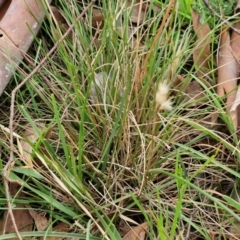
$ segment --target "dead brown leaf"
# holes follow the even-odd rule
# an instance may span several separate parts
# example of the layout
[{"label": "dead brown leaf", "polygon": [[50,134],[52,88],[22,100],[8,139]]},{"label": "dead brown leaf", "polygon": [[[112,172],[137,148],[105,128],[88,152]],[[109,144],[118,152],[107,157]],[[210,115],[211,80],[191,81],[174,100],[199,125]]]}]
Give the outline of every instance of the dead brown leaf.
[{"label": "dead brown leaf", "polygon": [[[62,222],[58,224],[52,229],[52,231],[57,232],[69,232],[69,226],[65,223]],[[61,240],[66,238],[64,237],[46,237],[48,238],[41,237],[40,240]]]},{"label": "dead brown leaf", "polygon": [[[18,141],[18,147],[20,154],[20,158],[25,164],[27,168],[33,168],[32,156],[31,155],[32,151],[32,147],[31,144],[34,144],[37,140],[39,136],[34,129],[30,127],[26,127],[26,129],[24,133],[25,139],[20,139],[22,140]],[[26,139],[28,140],[25,140]]]},{"label": "dead brown leaf", "polygon": [[121,237],[125,236],[132,228],[130,228],[132,227],[128,224],[131,223],[135,225],[137,225],[139,224],[130,218],[126,216],[121,214],[120,216],[120,220],[118,228],[118,231]]},{"label": "dead brown leaf", "polygon": [[[187,96],[191,102],[196,101],[194,100],[199,100],[204,97],[203,91],[204,91],[199,82],[198,82],[194,80],[195,81],[190,82],[190,83],[187,88],[186,91]],[[197,103],[201,104],[200,101]]]},{"label": "dead brown leaf", "polygon": [[199,78],[203,78],[202,77],[209,72],[210,56],[211,56],[210,47],[211,42],[210,29],[208,25],[206,23],[202,24],[200,22],[200,16],[198,12],[193,9],[191,9],[192,18],[193,22],[193,28],[197,36],[197,40],[193,51],[193,56],[194,62],[196,69],[196,73]]},{"label": "dead brown leaf", "polygon": [[[142,2],[144,1],[140,1],[138,2],[133,5],[130,18],[131,22],[138,24],[138,25],[144,23],[146,15],[147,8],[147,4],[145,3]],[[127,7],[131,7],[132,3],[132,1],[127,1]]]},{"label": "dead brown leaf", "polygon": [[38,231],[43,231],[47,228],[49,224],[49,220],[44,216],[44,213],[38,213],[29,206],[28,205],[29,212],[31,216],[34,220],[36,227]]},{"label": "dead brown leaf", "polygon": [[[236,32],[234,30],[231,36],[231,46],[233,55],[236,60],[238,75],[239,77],[240,65],[240,35]],[[240,89],[238,86],[238,90],[237,90],[235,99],[233,104],[230,110],[232,112],[236,112],[236,115],[239,116],[239,114],[240,106],[239,108],[240,102]],[[237,22],[234,27],[238,29],[240,29],[240,22]],[[237,126],[240,126],[240,120],[239,118],[236,122]]]},{"label": "dead brown leaf", "polygon": [[[144,24],[146,20],[147,13],[148,9],[149,11],[150,1],[137,0],[137,1],[128,0],[126,4],[126,9],[130,9],[131,10],[130,21],[138,25],[140,24]],[[152,9],[154,12],[158,12],[160,11],[160,7],[154,4],[152,5]]]},{"label": "dead brown leaf", "polygon": [[[18,227],[19,232],[23,232],[32,231],[33,227],[33,219],[28,211],[23,204],[17,204],[13,209],[13,213],[17,227]],[[9,215],[7,209],[4,213],[1,224],[0,229],[0,235],[8,233],[15,233],[15,230],[13,226],[12,221]],[[9,189],[10,193],[12,196],[16,196],[17,193],[18,195],[19,196],[24,196],[24,193],[20,191],[19,193],[20,186],[16,183],[11,182],[9,185]]]},{"label": "dead brown leaf", "polygon": [[237,112],[236,108],[235,110],[231,109],[234,103],[236,96],[237,79],[239,74],[239,65],[236,59],[233,54],[233,51],[231,45],[232,43],[233,45],[235,44],[235,40],[231,43],[230,41],[230,37],[228,32],[227,29],[223,29],[221,33],[219,53],[218,56],[218,77],[217,94],[221,97],[225,96],[225,94],[227,95],[226,106],[234,125],[234,128],[237,129],[237,123],[238,121],[237,116]]},{"label": "dead brown leaf", "polygon": [[[26,125],[24,135],[23,133],[24,138],[20,138],[22,139],[20,141],[18,137],[17,139],[19,154],[20,159],[25,163],[25,167],[28,168],[33,168],[33,162],[39,165],[38,166],[38,167],[42,167],[42,165],[38,159],[36,158],[33,159],[32,156],[32,149],[33,151],[32,145],[35,144],[39,137],[39,133],[37,133],[31,126],[27,126]],[[44,134],[44,138],[47,139],[51,138],[52,134],[52,130],[53,126],[52,125]],[[44,147],[43,144],[41,144],[39,149],[44,155],[49,156],[49,154]],[[43,128],[44,130],[44,126],[39,125],[39,130],[40,132]]]},{"label": "dead brown leaf", "polygon": [[[33,227],[33,220],[27,209],[23,209],[25,208],[21,205],[16,205],[15,208],[20,210],[17,210],[13,209],[13,213],[16,224],[18,228],[19,232],[25,232],[32,231]],[[5,211],[3,216],[2,223],[0,230],[0,235],[10,233],[15,233],[15,228],[14,230],[13,224],[10,217],[8,213],[8,211]]]},{"label": "dead brown leaf", "polygon": [[[240,36],[237,32],[233,31],[231,35],[231,44],[232,52],[234,56],[238,62],[239,64],[240,54]],[[235,28],[240,30],[240,22],[239,22],[234,25]]]},{"label": "dead brown leaf", "polygon": [[146,236],[146,234],[148,230],[148,225],[145,221],[145,223],[143,223],[133,228],[124,236],[122,240],[144,240]]},{"label": "dead brown leaf", "polygon": [[191,81],[185,88],[184,77],[180,75],[177,75],[174,82],[173,87],[176,90],[181,92],[181,100],[189,102],[190,106],[192,107],[203,104],[204,90],[200,84],[200,83],[195,80]]},{"label": "dead brown leaf", "polygon": [[118,231],[121,237],[125,236],[131,229],[131,227],[126,222],[121,219],[119,224]]},{"label": "dead brown leaf", "polygon": [[[51,7],[50,6],[51,10],[51,11],[53,15],[53,19],[55,23],[55,25],[59,27],[60,34],[60,36],[62,32],[64,33],[68,30],[69,26],[66,20],[63,16],[62,14],[56,7],[52,6]],[[59,36],[59,31],[57,34],[55,29],[51,29],[52,35],[56,41],[58,40]],[[71,39],[71,34],[69,36]]]},{"label": "dead brown leaf", "polygon": [[65,28],[68,28],[68,24],[66,20],[58,9],[59,8],[54,7],[56,6],[51,6],[51,10],[56,21],[59,25],[63,27],[63,29],[68,30]]},{"label": "dead brown leaf", "polygon": [[95,28],[99,27],[99,29],[102,29],[104,24],[104,17],[103,13],[99,10],[95,8],[93,8],[92,24],[92,27]]}]

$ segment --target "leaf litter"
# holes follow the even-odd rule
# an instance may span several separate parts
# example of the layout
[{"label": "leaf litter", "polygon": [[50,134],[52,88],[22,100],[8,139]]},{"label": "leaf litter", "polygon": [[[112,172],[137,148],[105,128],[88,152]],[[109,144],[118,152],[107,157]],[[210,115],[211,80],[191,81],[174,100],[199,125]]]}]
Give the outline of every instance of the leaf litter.
[{"label": "leaf litter", "polygon": [[[15,204],[14,209],[13,207],[13,212],[16,224],[20,232],[25,232],[32,231],[34,222],[32,217],[29,212],[25,207],[24,204]],[[14,233],[15,231],[12,221],[8,213],[8,211],[4,211],[3,217],[1,222],[0,231],[0,235],[3,235],[9,233]],[[10,188],[10,194],[14,197],[18,196],[19,197],[25,197],[25,193],[21,190],[21,185],[20,187],[18,183],[10,183],[9,190]]]},{"label": "leaf litter", "polygon": [[148,230],[148,225],[147,223],[143,223],[137,226],[132,228],[122,239],[123,240],[145,240]]}]

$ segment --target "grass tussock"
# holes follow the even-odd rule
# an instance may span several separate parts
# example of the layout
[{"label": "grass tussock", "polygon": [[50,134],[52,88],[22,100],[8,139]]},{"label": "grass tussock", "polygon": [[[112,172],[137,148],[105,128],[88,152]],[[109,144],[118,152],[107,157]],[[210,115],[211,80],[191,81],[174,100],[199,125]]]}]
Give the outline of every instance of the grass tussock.
[{"label": "grass tussock", "polygon": [[[238,161],[239,157],[238,138],[235,133],[229,133],[227,129],[233,129],[232,124],[222,107],[221,99],[216,96],[214,89],[196,76],[192,58],[192,53],[195,39],[191,22],[186,25],[176,6],[172,8],[146,64],[142,66],[152,45],[167,8],[167,4],[152,0],[146,13],[144,22],[137,24],[130,21],[134,3],[126,8],[123,1],[99,1],[94,7],[98,9],[104,17],[104,25],[93,27],[93,7],[82,20],[75,22],[87,2],[73,0],[55,2],[68,24],[74,24],[74,28],[70,36],[61,42],[54,53],[37,73],[17,93],[15,104],[14,127],[14,154],[15,164],[11,169],[11,178],[21,183],[20,191],[24,192],[24,198],[18,195],[12,196],[12,205],[22,203],[36,210],[43,211],[50,221],[48,228],[43,232],[24,233],[23,236],[58,236],[52,229],[60,222],[67,224],[69,230],[59,235],[81,239],[121,239],[131,227],[147,221],[148,229],[146,239],[238,239],[239,234],[236,229],[239,223],[238,183],[240,175],[238,171]],[[10,91],[25,78],[44,57],[54,44],[64,34],[46,5],[47,18],[28,55],[1,98],[1,170],[5,165],[9,155],[9,135],[7,131],[9,115]],[[190,99],[185,90],[193,80],[199,82],[202,88],[200,98]],[[221,123],[210,129],[209,116],[214,113],[220,114]],[[30,155],[22,154],[23,149],[18,135],[28,143]],[[34,142],[26,135],[26,129],[30,129],[37,136]],[[0,187],[1,201],[3,207],[6,202],[4,188]],[[175,84],[180,75],[183,79],[180,85]],[[1,239],[7,239],[11,234],[4,233]],[[143,66],[146,72],[140,72]]]}]

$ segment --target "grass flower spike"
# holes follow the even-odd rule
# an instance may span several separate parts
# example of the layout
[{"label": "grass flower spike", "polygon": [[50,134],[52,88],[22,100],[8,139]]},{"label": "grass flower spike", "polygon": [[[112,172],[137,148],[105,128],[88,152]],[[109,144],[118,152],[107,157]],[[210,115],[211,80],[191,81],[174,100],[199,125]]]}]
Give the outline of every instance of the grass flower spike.
[{"label": "grass flower spike", "polygon": [[167,84],[165,80],[164,82],[160,82],[158,86],[158,90],[156,94],[156,102],[158,107],[160,107],[160,110],[164,110],[171,111],[172,109],[172,103],[170,99],[168,99],[169,86]]}]

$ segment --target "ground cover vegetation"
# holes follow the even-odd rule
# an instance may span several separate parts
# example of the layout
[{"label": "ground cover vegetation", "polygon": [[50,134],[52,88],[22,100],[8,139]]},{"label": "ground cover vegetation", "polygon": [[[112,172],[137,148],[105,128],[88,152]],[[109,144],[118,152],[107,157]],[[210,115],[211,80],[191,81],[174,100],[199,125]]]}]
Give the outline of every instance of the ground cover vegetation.
[{"label": "ground cover vegetation", "polygon": [[[93,2],[82,0],[52,0],[52,8],[47,1],[42,0],[46,13],[46,18],[30,49],[1,97],[0,132],[0,167],[2,171],[0,190],[1,239],[86,239],[91,240],[108,239],[112,240],[149,239],[239,239],[240,206],[239,201],[239,140],[237,79],[239,71],[238,2],[210,1],[171,0],[167,1],[154,0],[146,1],[101,0]],[[30,79],[17,91],[13,105],[11,92],[34,71]],[[7,204],[7,193],[10,197],[10,205],[18,231],[14,229]],[[12,153],[13,159],[6,175],[5,167]],[[10,135],[14,136],[12,150]],[[9,189],[4,188],[4,181],[8,183]],[[52,54],[47,54],[57,44]],[[86,13],[78,19],[85,8]],[[40,68],[35,71],[44,58]]]}]

